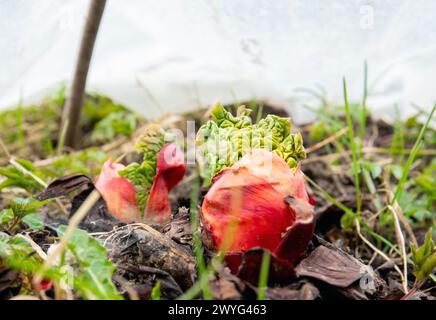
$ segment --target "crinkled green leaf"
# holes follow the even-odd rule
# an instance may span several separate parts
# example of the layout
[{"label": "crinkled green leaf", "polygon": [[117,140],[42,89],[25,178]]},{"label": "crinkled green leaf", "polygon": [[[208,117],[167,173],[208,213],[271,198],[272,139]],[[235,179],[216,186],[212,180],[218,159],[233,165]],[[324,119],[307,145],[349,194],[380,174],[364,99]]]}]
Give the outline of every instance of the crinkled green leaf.
[{"label": "crinkled green leaf", "polygon": [[283,118],[273,115],[269,115],[254,125],[249,115],[251,110],[244,107],[239,107],[237,116],[234,116],[224,108],[221,104],[217,104],[211,111],[212,119],[199,128],[196,139],[196,144],[200,152],[199,154],[200,172],[207,185],[211,179],[217,172],[223,169],[229,167],[245,155],[250,148],[262,148],[270,151],[282,158],[292,168],[296,167],[299,159],[305,157],[306,153],[303,146],[303,142],[301,134],[291,134],[292,125],[289,118]]},{"label": "crinkled green leaf", "polygon": [[156,173],[156,168],[157,156],[165,141],[165,131],[157,125],[150,125],[147,130],[138,140],[136,144],[136,148],[139,153],[143,153],[143,161],[141,164],[135,163],[130,164],[124,169],[119,171],[120,176],[129,179],[135,187],[137,198],[141,211],[145,208],[149,193],[153,183]]},{"label": "crinkled green leaf", "polygon": [[[76,260],[78,266],[75,270],[74,283],[75,287],[85,299],[95,299],[118,300],[122,299],[115,286],[112,281],[112,276],[116,266],[108,259],[108,255],[106,249],[95,239],[91,237],[84,230],[76,229],[70,241],[67,243],[67,249],[72,252]],[[65,234],[66,226],[60,226],[57,234],[61,237]]]}]

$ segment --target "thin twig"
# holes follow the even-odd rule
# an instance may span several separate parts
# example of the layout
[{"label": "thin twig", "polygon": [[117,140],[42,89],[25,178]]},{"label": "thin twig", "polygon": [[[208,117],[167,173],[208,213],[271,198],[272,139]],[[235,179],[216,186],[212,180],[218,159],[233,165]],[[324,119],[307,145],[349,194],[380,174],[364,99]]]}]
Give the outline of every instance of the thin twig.
[{"label": "thin twig", "polygon": [[394,266],[394,268],[399,274],[403,284],[403,289],[404,287],[404,276],[402,272],[392,259],[389,257],[383,252],[376,247],[367,239],[363,236],[360,230],[360,223],[357,218],[355,220],[354,219],[356,227],[356,231],[360,239],[369,247],[375,252],[383,258]]},{"label": "thin twig", "polygon": [[[392,205],[393,208],[398,215],[398,217],[404,228],[408,236],[412,242],[415,246],[416,247],[418,247],[418,243],[415,236],[411,226],[410,225],[403,213],[399,204],[397,200],[395,200]],[[386,188],[385,189],[386,194],[388,199],[388,203],[392,203],[391,202],[394,197],[394,194],[390,185],[387,179],[383,178],[383,181]]]},{"label": "thin twig", "polygon": [[395,201],[394,205],[393,206],[398,215],[398,217],[404,228],[406,232],[413,244],[417,247],[418,245],[418,243],[413,231],[408,221],[397,202]]},{"label": "thin twig", "polygon": [[396,210],[390,205],[388,205],[388,209],[392,212],[394,219],[395,231],[398,244],[398,245],[400,249],[403,262],[403,288],[405,293],[407,294],[408,292],[408,286],[407,281],[408,277],[407,270],[408,269],[407,256],[405,241],[404,236],[402,232],[401,227]]}]

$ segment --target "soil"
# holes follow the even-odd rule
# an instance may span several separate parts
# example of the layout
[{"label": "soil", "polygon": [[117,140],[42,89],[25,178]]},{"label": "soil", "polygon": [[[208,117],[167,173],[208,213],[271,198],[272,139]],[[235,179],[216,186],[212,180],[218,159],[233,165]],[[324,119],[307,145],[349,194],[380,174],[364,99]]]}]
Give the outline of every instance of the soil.
[{"label": "soil", "polygon": [[[81,223],[81,227],[97,237],[107,249],[111,260],[116,264],[117,269],[113,279],[119,290],[127,299],[131,298],[131,288],[139,299],[150,299],[152,289],[158,280],[161,285],[161,299],[174,299],[186,292],[198,279],[195,258],[192,247],[192,230],[189,211],[191,187],[195,172],[194,167],[189,167],[185,179],[171,194],[173,217],[172,222],[163,227],[138,224],[125,225],[108,214],[104,201],[100,199]],[[354,231],[348,233],[342,229],[340,223],[343,212],[326,199],[319,191],[309,188],[311,195],[316,200],[316,231],[306,256],[290,270],[278,270],[270,276],[265,295],[267,299],[305,300],[326,299],[399,299],[404,295],[401,290],[401,281],[393,266],[378,256],[357,237]],[[333,166],[322,157],[328,153],[322,148],[311,153],[302,165],[303,171],[333,197],[352,209],[356,209],[355,189],[349,167],[349,156],[339,157],[339,164]],[[255,249],[246,254],[245,263],[236,275],[230,273],[229,269],[223,266],[211,277],[209,287],[214,299],[255,299],[259,290],[252,279],[257,279],[262,249]],[[91,179],[82,174],[58,178],[38,197],[42,199],[61,197],[62,202],[72,215],[94,187]],[[45,208],[43,214],[46,225],[44,231],[32,232],[28,234],[45,251],[56,239],[56,226],[67,223],[69,217]],[[376,138],[370,143],[375,147],[389,147],[392,141],[393,126],[383,121],[373,121],[369,117],[367,135]],[[7,299],[17,294],[22,283],[18,273],[0,266],[0,299]],[[414,297],[421,299],[436,299],[436,293],[429,280]],[[370,194],[363,194],[363,212],[377,212]],[[300,127],[306,146],[314,145],[309,136],[310,124]],[[277,108],[265,106],[263,113],[278,113]],[[213,251],[205,250],[206,261],[210,261],[214,255]],[[394,262],[402,269],[402,263],[400,259]],[[417,238],[422,238],[422,231],[416,231]],[[202,299],[200,292],[195,298]],[[207,238],[203,237],[207,249]],[[47,296],[54,296],[49,290]],[[113,149],[115,155],[119,149]]]}]

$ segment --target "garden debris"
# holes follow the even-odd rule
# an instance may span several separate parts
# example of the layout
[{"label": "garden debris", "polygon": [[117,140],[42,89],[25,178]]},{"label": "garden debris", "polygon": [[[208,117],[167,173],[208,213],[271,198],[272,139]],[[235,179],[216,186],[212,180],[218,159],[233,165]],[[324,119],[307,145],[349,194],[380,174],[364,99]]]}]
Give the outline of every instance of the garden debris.
[{"label": "garden debris", "polygon": [[[127,263],[121,265],[117,265],[117,269],[116,274],[122,277],[138,296],[139,299],[144,300],[150,300],[154,286],[159,282],[160,288],[161,299],[175,299],[181,295],[184,292],[171,275],[167,272],[159,269],[141,265],[134,265]],[[115,280],[121,288],[127,285]],[[121,292],[126,295],[127,291]]]},{"label": "garden debris", "polygon": [[108,251],[111,259],[116,265],[120,266],[127,265],[137,267],[140,271],[141,266],[145,266],[158,269],[166,272],[171,275],[184,291],[194,284],[196,272],[195,265],[195,260],[191,253],[165,235],[147,225],[138,223],[121,227],[107,233],[98,235],[98,239],[100,239]]},{"label": "garden debris", "polygon": [[254,292],[239,278],[232,274],[228,268],[221,268],[216,274],[213,279],[209,281],[209,285],[212,295],[214,299],[225,300],[237,300],[249,298],[254,296]]},{"label": "garden debris", "polygon": [[349,255],[340,251],[325,247],[321,245],[316,248],[309,256],[301,261],[296,268],[296,272],[297,276],[308,276],[325,282],[337,287],[347,287],[362,277],[366,267],[356,259]]},{"label": "garden debris", "polygon": [[174,241],[188,248],[192,247],[192,225],[190,220],[190,216],[189,209],[185,207],[181,206],[168,224],[163,227],[162,232],[168,237]]},{"label": "garden debris", "polygon": [[[278,249],[241,241],[249,249],[228,251],[225,257],[219,251],[220,247],[207,226],[211,222],[204,219],[205,212],[187,208],[203,208],[215,200],[218,209],[214,214],[218,217],[229,210],[228,201],[221,201],[219,196],[209,194],[208,177],[199,175],[198,167],[191,163],[183,180],[171,193],[172,216],[161,225],[137,223],[127,224],[109,213],[107,204],[102,197],[90,209],[76,231],[103,246],[100,254],[111,260],[116,269],[113,274],[114,293],[127,299],[174,299],[182,297],[231,300],[264,298],[275,300],[345,299],[349,300],[388,299],[413,299],[430,300],[436,298],[434,270],[420,256],[430,259],[434,253],[434,247],[428,227],[434,224],[434,184],[431,178],[434,171],[435,137],[434,130],[424,136],[426,146],[417,153],[420,157],[412,166],[401,198],[393,204],[401,226],[406,232],[406,241],[396,242],[393,215],[387,209],[395,187],[402,176],[405,163],[421,127],[416,118],[404,123],[402,139],[396,124],[368,119],[360,158],[362,211],[357,209],[355,180],[351,171],[352,163],[343,113],[331,115],[326,110],[318,121],[305,127],[303,137],[311,152],[308,159],[299,161],[308,181],[313,180],[312,188],[301,178],[301,186],[308,192],[303,201],[311,206],[302,206],[297,197],[285,196],[276,201],[285,209],[311,214],[302,228],[286,228],[277,239],[286,243]],[[42,264],[47,250],[63,236],[59,232],[95,189],[94,182],[102,164],[110,157],[115,159],[123,155],[123,164],[143,161],[143,155],[135,152],[133,140],[144,132],[144,127],[136,129],[122,125],[128,131],[106,134],[120,119],[112,115],[103,122],[99,116],[90,122],[99,122],[100,139],[91,139],[93,130],[87,119],[86,145],[95,147],[70,153],[64,152],[45,154],[51,158],[34,163],[21,159],[16,161],[33,175],[24,174],[11,165],[1,171],[0,227],[6,237],[23,242],[31,257],[37,257]],[[90,298],[78,290],[57,294],[56,280],[53,287],[32,286],[32,274],[3,265],[7,260],[0,261],[0,299],[17,297],[62,298]],[[15,223],[14,228],[9,228],[13,218],[9,207],[17,207],[17,198],[23,196],[45,202],[35,213],[42,218],[41,224]],[[219,133],[238,133],[249,123],[250,132],[263,129],[253,122],[247,123],[247,108],[240,108],[238,117],[231,117],[219,107],[214,110]],[[284,129],[285,136],[294,143],[290,159],[281,153],[283,144],[276,152],[290,170],[301,170],[294,160],[303,157],[299,135],[289,132],[287,123],[270,117],[262,123]],[[226,167],[211,182],[218,183],[243,156],[241,151],[233,160],[210,167],[211,173]],[[416,237],[419,244],[427,231],[426,255],[420,251],[405,265],[406,253],[411,252],[410,239]],[[261,267],[266,255],[270,257],[268,279],[261,287]],[[193,181],[205,182],[196,199],[192,199]],[[31,177],[38,177],[50,183],[45,190]],[[186,134],[186,118],[180,115],[178,122],[181,130]],[[202,126],[203,113],[199,112],[191,116]],[[298,230],[304,233],[304,245],[298,245]],[[60,210],[50,199],[59,201],[68,210]],[[206,270],[202,270],[199,257],[194,252],[203,256]],[[199,286],[207,276],[208,291]],[[38,154],[25,159],[41,159],[41,145]],[[2,135],[8,148],[10,144],[5,131]],[[199,224],[193,226],[192,217],[199,217]],[[409,285],[409,296],[404,293],[404,283]],[[256,228],[261,222],[250,215]],[[202,129],[218,129],[210,123]],[[88,250],[77,242],[75,249]],[[410,287],[418,275],[422,280]],[[25,130],[26,143],[31,132]],[[19,150],[14,140],[12,151]],[[259,120],[265,115],[260,107]],[[253,163],[246,162],[246,166],[253,169]],[[23,154],[29,155],[30,145]],[[110,144],[98,146],[104,140]],[[316,220],[315,236],[312,229]],[[286,242],[287,237],[297,240]],[[41,137],[41,125],[37,131]],[[201,239],[195,236],[201,231]],[[270,206],[271,198],[265,204]]]}]

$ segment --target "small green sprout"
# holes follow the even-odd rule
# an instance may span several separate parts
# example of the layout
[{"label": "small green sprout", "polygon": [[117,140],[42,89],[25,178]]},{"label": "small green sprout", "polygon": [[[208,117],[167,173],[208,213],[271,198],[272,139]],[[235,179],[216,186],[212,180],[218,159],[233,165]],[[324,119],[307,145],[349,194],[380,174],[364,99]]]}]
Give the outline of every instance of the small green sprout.
[{"label": "small green sprout", "polygon": [[435,244],[432,238],[432,228],[426,234],[424,244],[417,248],[412,244],[411,246],[412,254],[413,261],[415,265],[415,270],[414,274],[418,281],[424,281],[433,275],[433,271],[436,267],[436,249]]}]

